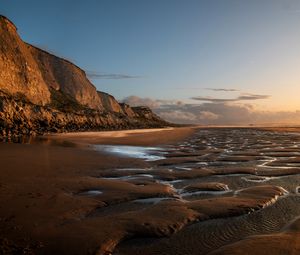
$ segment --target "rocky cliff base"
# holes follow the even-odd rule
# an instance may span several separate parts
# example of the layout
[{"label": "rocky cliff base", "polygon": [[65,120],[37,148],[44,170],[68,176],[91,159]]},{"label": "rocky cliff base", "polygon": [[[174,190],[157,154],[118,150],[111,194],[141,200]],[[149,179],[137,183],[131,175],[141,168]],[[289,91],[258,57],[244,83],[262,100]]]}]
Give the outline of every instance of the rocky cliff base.
[{"label": "rocky cliff base", "polygon": [[51,104],[44,106],[34,104],[27,100],[24,95],[14,96],[8,94],[0,90],[0,138],[15,139],[19,137],[33,135],[39,135],[51,132],[63,132],[108,130],[142,128],[156,128],[170,125],[151,112],[150,108],[144,107],[129,107],[128,105],[120,104],[124,110],[120,113],[105,111],[101,111],[84,107],[66,96],[62,95],[52,94],[52,99]]}]

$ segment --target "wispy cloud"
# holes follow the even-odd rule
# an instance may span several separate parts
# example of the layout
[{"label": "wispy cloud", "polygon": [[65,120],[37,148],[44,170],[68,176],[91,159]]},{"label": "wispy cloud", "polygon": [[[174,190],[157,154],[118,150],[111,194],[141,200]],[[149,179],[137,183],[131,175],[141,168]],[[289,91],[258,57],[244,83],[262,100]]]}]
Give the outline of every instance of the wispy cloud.
[{"label": "wispy cloud", "polygon": [[[203,90],[203,88],[201,87],[178,87],[174,89],[180,90]],[[175,88],[171,88],[173,89]]]},{"label": "wispy cloud", "polygon": [[164,100],[147,98],[143,98],[136,96],[130,96],[123,99],[122,102],[127,104],[131,106],[147,106],[153,109],[158,108],[168,107],[174,105],[182,105],[183,103],[182,101],[178,100]]},{"label": "wispy cloud", "polygon": [[207,90],[219,92],[236,92],[240,90],[234,89],[228,88],[230,89],[224,88],[204,88]]},{"label": "wispy cloud", "polygon": [[224,98],[205,97],[192,97],[191,99],[199,101],[202,101],[214,103],[222,103],[231,102],[248,101],[252,101],[257,100],[266,99],[270,98],[270,95],[263,95],[255,94],[245,93],[235,98],[224,99]]},{"label": "wispy cloud", "polygon": [[236,92],[241,91],[236,89],[230,88],[211,88],[195,87],[179,87],[175,89],[186,90],[208,90],[218,92]]},{"label": "wispy cloud", "polygon": [[263,95],[255,94],[245,93],[243,94],[237,98],[239,100],[237,101],[248,100],[254,100],[267,99],[271,97],[270,95]]},{"label": "wispy cloud", "polygon": [[232,102],[237,101],[237,99],[224,99],[220,98],[206,97],[192,97],[191,99],[199,101],[211,102],[212,103],[217,103]]},{"label": "wispy cloud", "polygon": [[141,78],[141,76],[129,75],[127,74],[111,73],[98,72],[92,71],[86,71],[86,74],[88,78],[93,79],[112,79],[116,80],[125,79],[134,79]]}]

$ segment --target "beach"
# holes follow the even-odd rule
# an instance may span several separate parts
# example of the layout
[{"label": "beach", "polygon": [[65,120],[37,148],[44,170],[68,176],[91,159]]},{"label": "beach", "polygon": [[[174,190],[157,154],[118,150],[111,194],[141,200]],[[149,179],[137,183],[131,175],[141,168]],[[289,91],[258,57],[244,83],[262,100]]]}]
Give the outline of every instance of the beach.
[{"label": "beach", "polygon": [[298,189],[300,165],[300,133],[296,133],[253,128],[209,128],[184,127],[178,128],[56,134],[35,138],[26,144],[0,143],[1,162],[0,181],[0,246],[4,254],[194,254],[297,254],[300,250],[297,244],[300,230],[298,216],[300,212]]},{"label": "beach", "polygon": [[[101,226],[90,226],[83,224],[86,230],[75,230],[80,221],[97,208],[103,206],[105,202],[97,201],[93,197],[77,196],[76,194],[102,185],[97,177],[101,171],[117,168],[145,168],[149,165],[142,160],[121,157],[101,153],[88,147],[86,139],[92,141],[94,137],[89,135],[83,142],[78,144],[71,142],[57,142],[55,138],[51,139],[43,137],[37,141],[31,140],[31,144],[0,143],[1,156],[0,187],[0,202],[1,249],[21,251],[26,248],[47,254],[84,254],[91,250],[96,250],[100,244],[94,234],[95,230]],[[142,144],[151,146],[168,142],[175,142],[193,133],[193,129],[185,128],[179,130],[156,130],[132,131],[100,132],[104,138],[114,143]],[[113,134],[117,137],[107,138],[107,134]],[[128,141],[129,133],[135,134]],[[114,185],[119,186],[118,182],[112,184],[112,190]],[[62,138],[71,136],[62,134]],[[71,134],[75,139],[78,135]],[[85,138],[87,133],[81,133]]]},{"label": "beach", "polygon": [[300,83],[299,68],[300,39],[299,30],[300,1],[184,1],[180,0],[166,1],[10,1],[1,1],[0,22],[0,255],[300,255]]}]

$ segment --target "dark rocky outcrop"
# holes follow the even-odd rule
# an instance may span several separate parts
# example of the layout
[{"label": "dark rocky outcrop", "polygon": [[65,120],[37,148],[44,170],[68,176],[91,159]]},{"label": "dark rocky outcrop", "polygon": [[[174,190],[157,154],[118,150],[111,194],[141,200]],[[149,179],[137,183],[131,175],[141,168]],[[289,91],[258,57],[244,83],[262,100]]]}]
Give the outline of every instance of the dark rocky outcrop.
[{"label": "dark rocky outcrop", "polygon": [[19,36],[15,25],[5,17],[0,15],[0,135],[5,136],[11,135],[32,134],[36,133],[73,131],[119,129],[158,127],[170,125],[156,115],[148,107],[131,107],[125,104],[120,104],[113,96],[97,90],[92,83],[88,80],[84,71],[69,61],[56,56],[22,41]]},{"label": "dark rocky outcrop", "polygon": [[42,134],[50,132],[67,132],[93,130],[114,130],[121,129],[144,128],[152,128],[168,126],[168,123],[164,121],[154,114],[145,116],[138,113],[139,112],[138,108],[134,108],[137,114],[134,118],[123,113],[118,113],[106,111],[101,111],[84,107],[75,101],[69,102],[64,111],[53,108],[50,104],[45,106],[33,104],[23,97],[12,96],[4,92],[0,91],[0,137],[13,137],[21,135],[31,135]]}]

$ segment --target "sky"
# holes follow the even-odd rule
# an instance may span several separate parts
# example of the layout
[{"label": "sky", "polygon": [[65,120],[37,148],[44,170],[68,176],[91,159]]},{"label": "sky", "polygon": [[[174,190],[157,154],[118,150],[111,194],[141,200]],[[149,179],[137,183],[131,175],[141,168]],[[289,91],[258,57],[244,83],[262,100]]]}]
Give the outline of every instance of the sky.
[{"label": "sky", "polygon": [[300,123],[300,99],[300,0],[130,0],[34,0],[0,0],[0,13],[6,16],[15,23],[23,40],[72,61],[86,71],[90,80],[98,89],[112,94],[118,99],[131,104],[145,104],[150,106],[158,113],[169,120],[183,123],[190,122],[210,124],[245,124],[255,122],[289,123],[294,122]]}]

